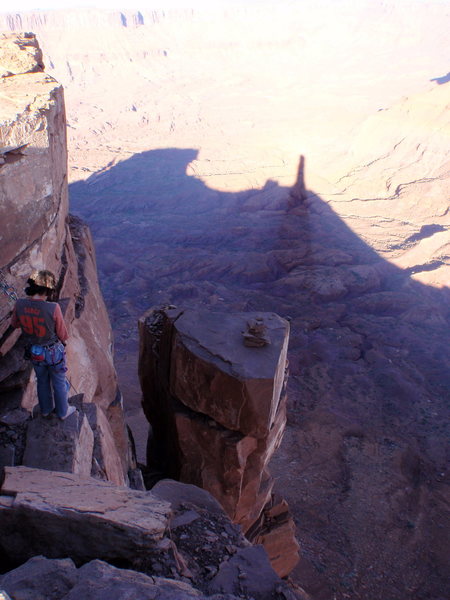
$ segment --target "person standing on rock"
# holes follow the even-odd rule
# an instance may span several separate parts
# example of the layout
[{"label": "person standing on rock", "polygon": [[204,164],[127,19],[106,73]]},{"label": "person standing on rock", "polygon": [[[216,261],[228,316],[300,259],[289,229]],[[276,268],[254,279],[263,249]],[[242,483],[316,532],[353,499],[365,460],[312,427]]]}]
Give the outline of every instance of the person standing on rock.
[{"label": "person standing on rock", "polygon": [[56,280],[54,274],[47,270],[39,270],[32,273],[27,281],[25,292],[28,297],[17,300],[13,312],[11,322],[12,327],[21,329],[27,343],[26,354],[31,359],[37,380],[37,390],[40,409],[42,416],[47,417],[54,411],[59,418],[63,420],[75,412],[76,408],[68,405],[68,392],[66,382],[66,367],[65,344],[68,334],[59,303],[48,301],[56,287]]}]

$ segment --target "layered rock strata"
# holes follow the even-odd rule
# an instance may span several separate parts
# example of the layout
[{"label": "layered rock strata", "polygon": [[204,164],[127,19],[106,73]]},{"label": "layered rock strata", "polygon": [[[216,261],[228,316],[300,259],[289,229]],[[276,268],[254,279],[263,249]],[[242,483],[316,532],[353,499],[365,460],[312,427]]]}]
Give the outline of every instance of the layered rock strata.
[{"label": "layered rock strata", "polygon": [[[267,468],[268,462],[281,441],[286,421],[286,378],[289,323],[273,313],[222,313],[177,309],[173,307],[151,310],[140,319],[140,354],[139,371],[143,393],[143,407],[153,431],[148,448],[148,464],[164,475],[200,486],[215,496],[235,523],[240,524],[249,538],[263,543],[278,574],[286,576],[298,561],[298,547],[294,534],[294,527],[285,503],[274,501],[272,493],[273,481]],[[248,330],[254,328],[255,319],[264,327],[264,344],[255,346],[247,346]]]},{"label": "layered rock strata", "polygon": [[[0,552],[16,565],[28,559],[27,563],[0,577],[0,587],[17,597],[27,590],[30,596],[50,599],[93,598],[163,598],[169,599],[211,597],[217,600],[253,599],[258,600],[295,600],[295,595],[273,571],[262,548],[251,546],[237,527],[231,523],[218,503],[204,490],[172,481],[162,481],[150,492],[137,491],[78,475],[20,467],[6,468],[0,495]],[[118,569],[104,561],[118,565],[127,569]],[[84,566],[77,572],[74,563]],[[32,557],[40,553],[48,558]],[[45,581],[48,589],[39,586]]]},{"label": "layered rock strata", "polygon": [[103,430],[111,430],[120,456],[122,475],[113,478],[123,481],[133,463],[129,448],[128,436],[124,422],[112,355],[112,332],[97,280],[94,249],[90,233],[82,221],[68,214],[66,124],[63,89],[61,85],[43,72],[42,54],[33,34],[3,35],[0,39],[0,199],[0,221],[2,225],[0,236],[0,270],[2,286],[0,298],[0,410],[3,417],[8,411],[22,408],[31,411],[37,400],[33,373],[29,363],[23,359],[23,344],[17,331],[10,333],[8,329],[15,294],[20,295],[31,270],[45,268],[53,271],[57,278],[58,294],[70,335],[67,348],[69,370],[68,375],[73,389],[83,393],[85,401],[94,403],[103,409],[112,427],[104,425]]}]

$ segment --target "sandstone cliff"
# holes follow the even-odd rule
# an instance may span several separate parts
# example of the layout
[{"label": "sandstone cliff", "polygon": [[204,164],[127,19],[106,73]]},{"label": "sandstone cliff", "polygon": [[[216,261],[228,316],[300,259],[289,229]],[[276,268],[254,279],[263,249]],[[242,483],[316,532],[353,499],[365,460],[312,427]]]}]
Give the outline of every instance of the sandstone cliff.
[{"label": "sandstone cliff", "polygon": [[[115,441],[109,450],[123,466],[113,477],[118,483],[126,481],[132,462],[112,357],[112,334],[104,303],[98,285],[93,244],[88,227],[79,219],[68,214],[66,126],[63,88],[43,71],[42,56],[35,38],[31,33],[17,36],[2,35],[0,60],[2,100],[0,106],[1,121],[0,208],[1,232],[0,267],[4,289],[0,295],[0,335],[7,333],[13,302],[5,292],[8,285],[20,295],[31,270],[45,267],[56,273],[58,293],[70,334],[67,349],[69,370],[68,375],[73,393],[82,392],[85,402],[96,404],[108,417],[102,424],[106,435],[112,434]],[[37,401],[31,365],[23,358],[23,345],[17,331],[2,337],[0,375],[1,409],[3,416],[6,411],[21,408],[31,412]]]}]

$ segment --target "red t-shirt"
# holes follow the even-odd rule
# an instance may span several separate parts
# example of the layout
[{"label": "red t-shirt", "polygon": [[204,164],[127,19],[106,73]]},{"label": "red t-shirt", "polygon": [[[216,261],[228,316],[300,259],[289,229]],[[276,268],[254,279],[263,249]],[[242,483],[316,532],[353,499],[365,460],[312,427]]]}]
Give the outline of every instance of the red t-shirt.
[{"label": "red t-shirt", "polygon": [[25,298],[17,300],[12,314],[11,325],[16,328],[21,328],[29,343],[45,345],[59,341],[65,342],[68,338],[68,334],[61,309],[58,303],[50,302],[40,299]]}]

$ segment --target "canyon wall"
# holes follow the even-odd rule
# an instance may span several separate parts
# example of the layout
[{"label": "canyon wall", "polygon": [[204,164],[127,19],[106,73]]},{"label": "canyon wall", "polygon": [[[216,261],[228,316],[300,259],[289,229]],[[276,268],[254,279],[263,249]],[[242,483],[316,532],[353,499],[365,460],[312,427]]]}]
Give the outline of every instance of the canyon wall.
[{"label": "canyon wall", "polygon": [[63,87],[43,71],[42,54],[33,34],[17,35],[2,35],[0,57],[2,101],[0,105],[1,118],[0,183],[1,201],[0,205],[1,237],[0,264],[3,287],[0,299],[1,366],[0,371],[1,410],[3,415],[10,410],[21,409],[31,412],[37,402],[34,378],[30,363],[23,359],[24,347],[19,335],[21,330],[8,331],[15,293],[20,296],[31,270],[45,268],[55,272],[59,299],[69,331],[67,352],[71,393],[82,393],[87,404],[93,402],[104,411],[108,418],[103,424],[107,435],[111,430],[115,441],[110,448],[122,465],[122,476],[115,475],[116,482],[125,482],[132,460],[112,356],[113,342],[109,320],[97,280],[95,254],[90,232],[82,221],[68,214],[66,123]]}]

